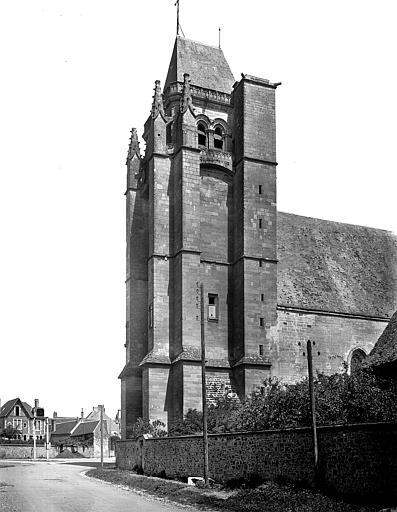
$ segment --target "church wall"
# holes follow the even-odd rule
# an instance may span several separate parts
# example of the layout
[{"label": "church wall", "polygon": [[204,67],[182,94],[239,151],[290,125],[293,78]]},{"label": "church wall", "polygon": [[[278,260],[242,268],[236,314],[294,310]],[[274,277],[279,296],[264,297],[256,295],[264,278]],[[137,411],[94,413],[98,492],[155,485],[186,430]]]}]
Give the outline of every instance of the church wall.
[{"label": "church wall", "polygon": [[168,417],[166,409],[166,400],[167,386],[169,375],[169,368],[167,367],[157,366],[159,367],[147,367],[143,369],[143,419],[149,419],[153,420],[158,419],[167,424]]},{"label": "church wall", "polygon": [[137,191],[129,191],[127,195],[127,215],[130,219],[127,225],[127,248],[126,313],[127,323],[126,328],[127,360],[134,359],[140,361],[145,355],[147,348],[147,308],[148,278],[147,265],[148,243],[147,229],[148,209],[147,201]]},{"label": "church wall", "polygon": [[273,348],[272,361],[272,374],[288,382],[294,382],[307,376],[307,364],[306,343],[309,338],[313,344],[313,365],[314,371],[319,371],[330,374],[342,371],[352,350],[356,348],[362,348],[368,355],[388,322],[384,321],[309,313],[301,313],[278,310],[278,341]]},{"label": "church wall", "polygon": [[[222,359],[227,361],[229,356],[228,337],[228,266],[205,263],[201,263],[201,279],[204,286],[204,324],[206,347],[206,355],[207,359]],[[208,320],[208,294],[218,294],[218,320]]]},{"label": "church wall", "polygon": [[200,225],[201,259],[215,261],[227,262],[229,253],[229,197],[231,193],[229,185],[215,176],[201,175],[200,198]]},{"label": "church wall", "polygon": [[269,348],[272,329],[276,324],[277,319],[275,307],[276,299],[277,276],[275,268],[276,263],[263,261],[260,266],[260,261],[253,259],[246,259],[244,264],[245,268],[244,307],[245,337],[245,341],[244,345],[245,355],[259,355],[259,345],[263,345],[264,356],[269,358]]},{"label": "church wall", "polygon": [[254,162],[245,162],[244,167],[243,202],[244,208],[242,213],[244,217],[244,254],[251,257],[276,259],[277,255],[276,228],[277,219],[276,202],[276,171],[274,166],[266,165]]}]

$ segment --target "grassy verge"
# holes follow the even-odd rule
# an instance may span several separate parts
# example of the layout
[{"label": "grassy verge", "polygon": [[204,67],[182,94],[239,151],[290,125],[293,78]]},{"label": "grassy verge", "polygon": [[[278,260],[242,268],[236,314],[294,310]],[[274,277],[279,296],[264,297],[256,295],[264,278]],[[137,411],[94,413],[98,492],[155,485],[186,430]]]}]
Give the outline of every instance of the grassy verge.
[{"label": "grassy verge", "polygon": [[375,507],[349,504],[339,500],[332,499],[320,493],[287,485],[283,485],[272,482],[267,482],[254,489],[241,489],[232,491],[218,486],[210,489],[202,489],[176,481],[138,475],[134,472],[115,469],[94,469],[88,471],[86,475],[135,490],[144,491],[153,496],[163,498],[180,504],[187,505],[202,509],[221,511],[260,512],[373,512],[378,510],[382,507]]}]

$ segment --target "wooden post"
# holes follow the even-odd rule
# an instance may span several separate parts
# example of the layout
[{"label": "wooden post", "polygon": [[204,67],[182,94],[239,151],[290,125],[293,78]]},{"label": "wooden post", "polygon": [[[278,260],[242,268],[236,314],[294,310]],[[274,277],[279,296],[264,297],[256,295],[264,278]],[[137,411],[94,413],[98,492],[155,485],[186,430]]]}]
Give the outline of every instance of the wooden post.
[{"label": "wooden post", "polygon": [[207,419],[207,411],[206,388],[205,347],[204,320],[204,289],[203,284],[200,285],[201,297],[201,355],[202,377],[202,399],[203,421],[203,452],[204,478],[205,486],[208,486],[209,482],[209,469],[208,446]]},{"label": "wooden post", "polygon": [[49,460],[49,418],[47,417],[45,418],[46,426],[46,460]]},{"label": "wooden post", "polygon": [[318,449],[317,430],[316,423],[315,400],[313,378],[312,350],[312,345],[310,339],[307,342],[307,352],[308,368],[309,384],[310,402],[312,421],[313,446],[314,452],[314,474],[316,486],[318,483]]},{"label": "wooden post", "polygon": [[100,405],[100,441],[101,459],[101,469],[103,469],[103,405]]}]

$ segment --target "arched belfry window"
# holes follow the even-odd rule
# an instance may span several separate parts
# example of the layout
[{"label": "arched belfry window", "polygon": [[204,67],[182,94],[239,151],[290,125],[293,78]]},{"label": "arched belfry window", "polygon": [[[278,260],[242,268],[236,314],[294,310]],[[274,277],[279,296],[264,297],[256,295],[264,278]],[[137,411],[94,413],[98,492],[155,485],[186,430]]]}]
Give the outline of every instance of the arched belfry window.
[{"label": "arched belfry window", "polygon": [[201,146],[207,147],[207,136],[206,127],[204,123],[198,123],[197,127],[198,139],[198,145]]},{"label": "arched belfry window", "polygon": [[218,126],[215,127],[214,134],[214,148],[221,150],[223,150],[224,140],[223,131],[222,127],[218,125]]},{"label": "arched belfry window", "polygon": [[356,349],[352,352],[350,360],[350,374],[353,374],[357,372],[361,367],[363,361],[366,357],[366,353],[361,349]]}]

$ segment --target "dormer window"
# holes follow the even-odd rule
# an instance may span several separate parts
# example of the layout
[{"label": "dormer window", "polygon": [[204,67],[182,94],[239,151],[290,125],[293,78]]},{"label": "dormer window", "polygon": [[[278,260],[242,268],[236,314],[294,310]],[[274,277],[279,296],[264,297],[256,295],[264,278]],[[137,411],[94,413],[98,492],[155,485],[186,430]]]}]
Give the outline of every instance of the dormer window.
[{"label": "dormer window", "polygon": [[223,150],[224,140],[222,127],[218,126],[216,126],[214,132],[214,148],[221,150]]},{"label": "dormer window", "polygon": [[198,146],[207,147],[207,136],[206,127],[204,123],[198,123],[197,127],[198,137]]}]

